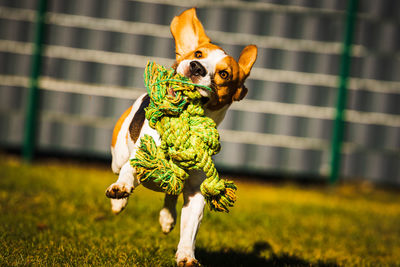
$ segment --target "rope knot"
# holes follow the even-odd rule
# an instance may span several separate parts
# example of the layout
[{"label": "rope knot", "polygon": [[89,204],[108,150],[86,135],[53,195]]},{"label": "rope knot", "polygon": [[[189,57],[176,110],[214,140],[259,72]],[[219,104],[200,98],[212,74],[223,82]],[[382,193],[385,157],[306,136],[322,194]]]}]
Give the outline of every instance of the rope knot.
[{"label": "rope knot", "polygon": [[147,135],[141,138],[139,148],[134,159],[131,159],[131,165],[136,168],[138,178],[142,182],[155,182],[165,193],[177,195],[182,192],[185,180],[189,177],[188,170],[203,170],[207,177],[199,187],[211,210],[228,212],[236,200],[235,192],[237,188],[231,181],[221,180],[216,169],[211,157],[219,152],[220,148],[219,135],[214,121],[204,115],[204,109],[201,103],[201,96],[196,87],[202,87],[211,91],[209,87],[194,84],[187,78],[177,73],[172,69],[167,69],[150,61],[146,67],[144,75],[144,82],[150,98],[150,104],[145,110],[147,119],[151,127],[157,130],[161,140],[161,145],[157,147],[153,138]]}]

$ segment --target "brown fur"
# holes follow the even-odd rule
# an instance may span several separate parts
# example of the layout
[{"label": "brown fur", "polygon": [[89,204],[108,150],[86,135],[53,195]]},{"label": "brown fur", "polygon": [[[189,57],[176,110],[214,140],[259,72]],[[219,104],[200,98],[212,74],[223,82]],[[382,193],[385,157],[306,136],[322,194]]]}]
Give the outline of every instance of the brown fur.
[{"label": "brown fur", "polygon": [[119,133],[123,123],[128,115],[130,114],[132,107],[131,105],[121,116],[118,120],[114,128],[112,136],[112,140],[111,143],[112,147],[116,147],[115,146],[117,139]]},{"label": "brown fur", "polygon": [[148,106],[150,101],[150,98],[147,94],[142,100],[142,102],[140,106],[136,112],[130,124],[129,129],[130,136],[134,144],[137,140],[140,134],[145,118],[145,112],[144,108]]}]

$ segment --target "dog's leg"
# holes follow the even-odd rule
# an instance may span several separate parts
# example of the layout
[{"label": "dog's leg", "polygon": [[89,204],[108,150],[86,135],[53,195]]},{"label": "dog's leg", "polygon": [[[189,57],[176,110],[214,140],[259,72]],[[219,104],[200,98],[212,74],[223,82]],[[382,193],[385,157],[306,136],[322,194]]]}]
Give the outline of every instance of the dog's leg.
[{"label": "dog's leg", "polygon": [[[184,204],[182,210],[181,219],[180,240],[176,254],[176,258],[178,266],[198,266],[199,264],[195,258],[194,252],[195,246],[196,235],[202,219],[205,202],[204,198],[200,191],[200,187],[199,186],[202,179],[200,174],[200,179],[197,177],[189,177],[185,186],[183,194],[184,198]],[[192,185],[188,184],[188,182],[192,182]],[[193,187],[193,182],[197,184]],[[192,176],[198,176],[197,174]],[[195,178],[192,180],[190,179]]]},{"label": "dog's leg", "polygon": [[160,212],[159,219],[160,224],[163,232],[167,234],[174,228],[176,220],[177,213],[176,212],[176,205],[178,197],[179,196],[165,194],[165,197],[164,201],[164,205]]},{"label": "dog's leg", "polygon": [[112,212],[116,214],[120,213],[127,205],[129,195],[132,193],[134,188],[140,184],[136,177],[136,173],[135,169],[131,166],[130,161],[127,161],[122,167],[119,174],[118,180],[114,183],[109,186],[106,191],[106,196],[111,198]]}]

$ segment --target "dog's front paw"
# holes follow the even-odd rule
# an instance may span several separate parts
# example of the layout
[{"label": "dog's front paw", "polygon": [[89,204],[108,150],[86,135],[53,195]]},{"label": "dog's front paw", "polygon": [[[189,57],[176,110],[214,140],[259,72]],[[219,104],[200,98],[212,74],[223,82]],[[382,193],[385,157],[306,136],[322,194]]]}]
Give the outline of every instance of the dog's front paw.
[{"label": "dog's front paw", "polygon": [[120,199],[111,199],[111,209],[113,213],[117,215],[118,214],[125,209],[126,206],[128,202],[128,198],[124,198]]},{"label": "dog's front paw", "polygon": [[107,188],[106,192],[106,196],[109,198],[117,199],[126,198],[132,193],[133,189],[133,187],[128,185],[124,183],[113,183]]},{"label": "dog's front paw", "polygon": [[201,266],[201,265],[195,258],[190,256],[185,253],[181,253],[177,252],[176,257],[177,266],[180,267],[194,267]]}]

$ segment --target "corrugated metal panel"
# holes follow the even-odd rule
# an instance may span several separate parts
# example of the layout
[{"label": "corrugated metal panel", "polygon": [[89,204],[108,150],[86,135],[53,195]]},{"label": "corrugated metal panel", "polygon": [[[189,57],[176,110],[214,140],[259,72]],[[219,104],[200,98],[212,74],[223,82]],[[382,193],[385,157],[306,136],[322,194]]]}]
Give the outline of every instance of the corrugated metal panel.
[{"label": "corrugated metal panel", "polygon": [[[259,47],[259,56],[252,74],[246,84],[249,90],[247,105],[234,104],[221,125],[223,148],[215,160],[220,166],[240,170],[326,175],[329,169],[329,153],[337,80],[344,23],[345,0],[305,1],[236,1],[198,2],[198,15],[213,40],[237,58],[246,43],[256,43]],[[167,65],[174,61],[174,45],[168,26],[172,18],[185,9],[186,1],[140,1],[104,0],[68,1],[50,0],[42,82],[39,145],[41,149],[72,153],[91,153],[109,157],[109,144],[113,125],[119,116],[143,90],[143,67],[150,56]],[[345,141],[342,174],[349,178],[360,177],[380,182],[400,184],[399,160],[400,156],[400,77],[397,72],[400,67],[400,44],[398,35],[400,3],[396,1],[369,1],[361,1],[356,33],[348,103],[348,117]],[[0,5],[0,145],[20,145],[22,141],[27,78],[29,74],[30,54],[36,1],[11,1],[1,0]]]}]

